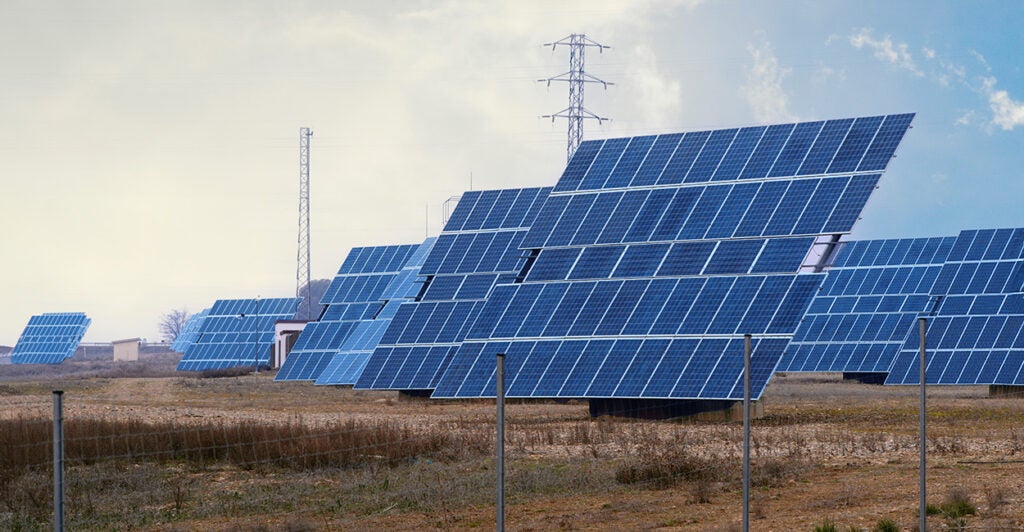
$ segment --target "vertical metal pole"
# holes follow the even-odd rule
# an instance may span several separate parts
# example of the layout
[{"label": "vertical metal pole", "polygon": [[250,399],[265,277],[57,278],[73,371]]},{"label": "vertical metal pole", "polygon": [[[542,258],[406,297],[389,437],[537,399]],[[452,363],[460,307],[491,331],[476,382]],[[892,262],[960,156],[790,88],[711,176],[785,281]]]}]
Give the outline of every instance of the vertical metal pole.
[{"label": "vertical metal pole", "polygon": [[919,415],[920,425],[919,447],[920,457],[919,471],[920,487],[919,531],[925,532],[927,519],[926,486],[926,449],[927,445],[926,432],[927,427],[926,418],[926,318],[919,318],[920,350],[920,411]]},{"label": "vertical metal pole", "polygon": [[505,394],[504,387],[504,354],[497,354],[496,392],[497,416],[496,457],[496,487],[497,491],[496,508],[496,532],[505,532],[505,510],[504,506],[505,476],[505,470],[504,449],[505,445],[504,428],[505,423],[504,408]]},{"label": "vertical metal pole", "polygon": [[750,420],[751,394],[751,350],[752,336],[747,333],[744,337],[744,393],[743,416],[743,494],[742,527],[743,532],[749,532],[750,470]]},{"label": "vertical metal pole", "polygon": [[254,373],[258,375],[259,374],[260,354],[259,330],[260,308],[260,296],[257,296],[256,305],[256,311],[254,316],[254,324],[255,362]]},{"label": "vertical metal pole", "polygon": [[53,464],[54,486],[54,519],[53,524],[55,532],[64,532],[64,455],[63,412],[63,390],[53,390],[53,406],[54,410],[53,419]]}]

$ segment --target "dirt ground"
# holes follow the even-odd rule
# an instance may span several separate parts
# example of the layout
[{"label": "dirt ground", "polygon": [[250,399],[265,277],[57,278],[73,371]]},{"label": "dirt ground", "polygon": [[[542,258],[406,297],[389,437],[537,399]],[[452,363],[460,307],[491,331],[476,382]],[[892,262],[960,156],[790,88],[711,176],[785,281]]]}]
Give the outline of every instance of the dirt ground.
[{"label": "dirt ground", "polygon": [[[741,424],[732,422],[662,422],[588,418],[586,402],[508,404],[508,469],[515,481],[507,485],[507,526],[514,530],[739,530],[742,494],[736,481],[645,483],[616,482],[616,473],[636,458],[668,446],[684,446],[692,456],[713,457],[723,468],[741,470]],[[838,375],[778,375],[764,395],[765,416],[753,422],[753,469],[770,476],[753,490],[751,530],[812,530],[829,519],[841,530],[873,530],[881,519],[889,519],[904,530],[916,529],[918,500],[918,397],[916,388],[875,386],[843,381]],[[358,391],[300,383],[274,383],[271,373],[209,380],[156,372],[156,376],[6,375],[0,366],[0,418],[52,416],[51,389],[65,390],[66,418],[124,418],[184,422],[253,420],[306,423],[312,426],[348,420],[390,420],[417,427],[448,426],[494,428],[494,401],[463,402],[400,398],[396,393]],[[360,530],[493,529],[494,523],[492,460],[481,456],[464,464],[411,466],[403,472],[351,472],[310,477],[308,504],[270,501],[264,509],[225,511],[222,515],[197,513],[122,527],[140,529],[308,530],[319,529]],[[983,387],[931,388],[929,395],[928,500],[938,506],[956,492],[968,498],[976,513],[957,519],[941,515],[929,517],[929,529],[1024,530],[1024,398],[992,398]],[[429,494],[417,495],[424,504],[384,503],[356,511],[345,497],[356,492],[350,484],[372,476],[372,482],[420,478]],[[190,492],[195,499],[252,484],[284,482],[290,477],[232,471],[198,473]]]}]

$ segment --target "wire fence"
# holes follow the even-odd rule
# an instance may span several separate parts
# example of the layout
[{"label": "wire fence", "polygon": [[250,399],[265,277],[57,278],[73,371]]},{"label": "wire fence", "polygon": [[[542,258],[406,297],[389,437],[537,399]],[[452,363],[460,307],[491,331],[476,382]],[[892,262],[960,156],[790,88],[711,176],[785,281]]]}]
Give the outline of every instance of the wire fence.
[{"label": "wire fence", "polygon": [[[273,383],[271,374],[225,378],[88,379],[65,382],[66,523],[69,529],[418,529],[494,528],[495,524],[495,401],[440,401],[298,384]],[[506,407],[507,521],[510,528],[629,529],[659,527],[693,530],[733,530],[739,528],[741,503],[742,424],[723,415],[671,422],[589,416],[586,402],[510,401]],[[918,487],[917,388],[875,386],[843,381],[839,376],[779,376],[765,393],[764,415],[752,421],[751,529],[815,529],[833,523],[840,530],[915,529]],[[1020,530],[1024,520],[1024,395],[1008,389],[1006,396],[992,396],[982,387],[929,388],[928,485],[929,529]],[[37,384],[4,385],[0,398],[0,529],[50,529],[53,517],[53,423],[49,392]]]}]

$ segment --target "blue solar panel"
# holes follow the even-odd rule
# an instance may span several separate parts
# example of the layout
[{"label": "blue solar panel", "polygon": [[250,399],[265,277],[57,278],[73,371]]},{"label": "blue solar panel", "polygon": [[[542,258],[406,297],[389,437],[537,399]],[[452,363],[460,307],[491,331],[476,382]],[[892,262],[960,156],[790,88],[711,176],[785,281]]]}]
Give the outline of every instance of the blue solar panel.
[{"label": "blue solar panel", "polygon": [[814,372],[887,373],[919,314],[927,310],[932,286],[955,241],[956,237],[856,241],[846,243],[837,251],[834,263],[805,314],[777,369],[790,372]]},{"label": "blue solar panel", "polygon": [[196,371],[243,366],[266,366],[269,361],[270,348],[274,341],[274,326],[276,321],[293,317],[300,300],[299,298],[271,298],[267,299],[240,299],[216,301],[201,325],[199,336],[187,349],[177,367],[177,371]]},{"label": "blue solar panel", "polygon": [[83,313],[44,313],[44,314],[32,316],[11,353],[11,363],[16,364],[59,364],[73,355],[92,321]]},{"label": "blue solar panel", "polygon": [[308,324],[303,330],[276,376],[276,381],[318,380],[341,350],[349,337],[357,331],[361,323],[378,317],[388,300],[403,298],[420,287],[415,282],[419,265],[435,239],[430,239],[422,244],[358,247],[351,250],[320,301],[328,307],[319,321]]},{"label": "blue solar panel", "polygon": [[344,340],[329,359],[325,367],[315,377],[317,385],[352,385],[357,381],[374,350],[403,302],[411,300],[422,291],[422,284],[419,280],[419,271],[437,238],[428,238],[409,258],[407,262],[384,293],[385,300],[383,306],[375,315],[355,322]]},{"label": "blue solar panel", "polygon": [[[1024,228],[961,231],[931,289],[933,305],[929,308],[926,337],[927,359],[926,377],[929,384],[958,385],[988,384],[1009,385],[1024,385],[1024,304]],[[919,335],[915,324],[903,343],[889,374],[885,384],[919,384]]]},{"label": "blue solar panel", "polygon": [[396,312],[355,384],[356,389],[432,389],[456,349],[469,331],[493,286],[513,281],[527,261],[527,255],[519,248],[523,238],[551,188],[531,188],[469,192],[463,195],[420,271],[426,278],[425,289],[415,301],[404,303]]},{"label": "blue solar panel", "polygon": [[[735,399],[742,374],[742,334],[756,334],[754,392],[759,396],[824,275],[800,272],[818,236],[849,232],[908,126],[912,114],[802,123],[582,143],[519,246],[531,257],[514,284],[497,284],[448,366],[434,390],[433,397],[493,396],[494,355],[506,352],[510,381],[507,394],[512,397]],[[389,376],[393,368],[381,365],[378,375]]]},{"label": "blue solar panel", "polygon": [[880,173],[852,176],[807,178],[784,181],[742,182],[723,184],[705,184],[668,189],[590,192],[552,197],[544,206],[522,245],[525,249],[574,245],[601,244],[826,234],[849,232],[878,181]]},{"label": "blue solar panel", "polygon": [[784,177],[862,172],[879,172],[885,168],[910,125],[913,113],[795,124],[789,124],[633,138],[586,141],[582,143],[554,189],[554,193],[660,185]]},{"label": "blue solar panel", "polygon": [[204,309],[204,310],[191,316],[170,346],[171,350],[180,353],[184,353],[191,344],[195,342],[198,337],[203,322],[211,309]]}]

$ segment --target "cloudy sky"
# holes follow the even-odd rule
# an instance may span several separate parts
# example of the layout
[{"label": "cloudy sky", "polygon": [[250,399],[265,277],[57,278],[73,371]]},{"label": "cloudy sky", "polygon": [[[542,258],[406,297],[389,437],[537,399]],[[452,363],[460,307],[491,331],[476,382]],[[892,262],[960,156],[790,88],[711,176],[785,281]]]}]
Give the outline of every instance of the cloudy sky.
[{"label": "cloudy sky", "polygon": [[59,2],[8,0],[0,3],[0,290],[0,345],[13,345],[31,314],[82,310],[93,318],[87,342],[140,336],[155,340],[160,315],[175,307],[198,311],[220,298],[289,296],[294,293],[297,221],[298,129],[312,127],[312,277],[331,277],[352,246],[418,242],[440,230],[443,201],[469,189],[553,185],[565,162],[565,124],[538,118],[566,107],[566,87],[535,82],[567,70],[568,52],[540,46],[575,32],[613,47],[587,56],[587,71],[615,84],[607,90],[588,85],[586,107],[613,120],[584,126],[587,139],[897,112],[918,112],[914,126],[856,228],[853,238],[952,235],[964,228],[1024,226],[1024,76],[1019,63],[1024,5],[1012,2],[711,2],[665,0],[366,2]]}]

